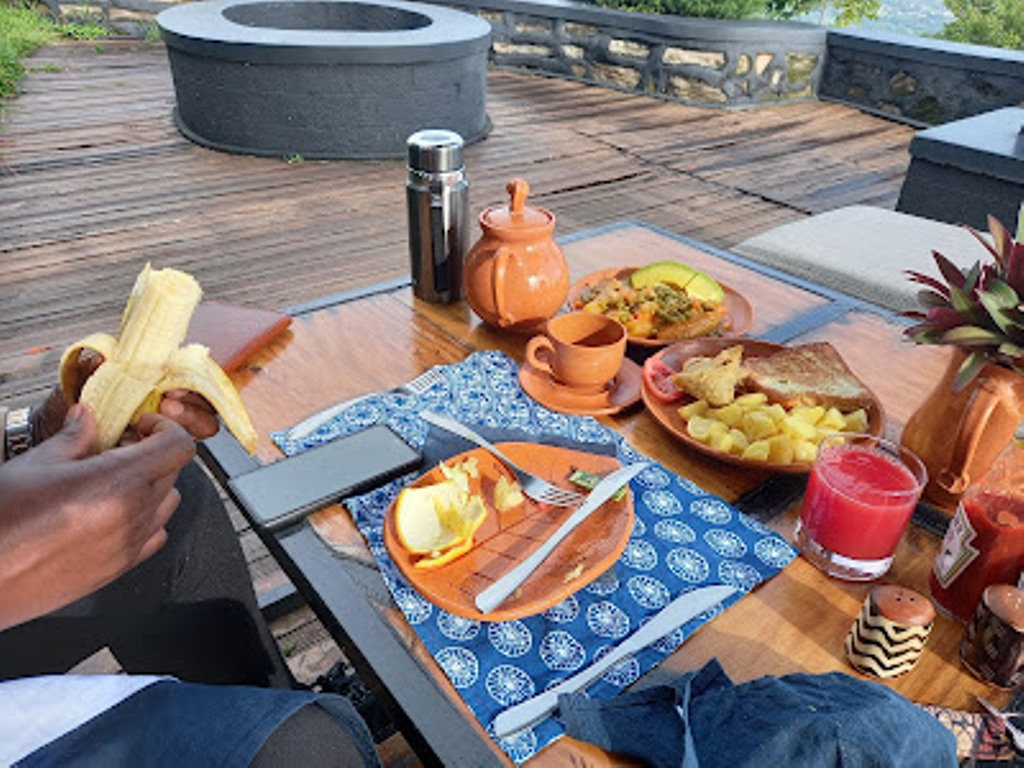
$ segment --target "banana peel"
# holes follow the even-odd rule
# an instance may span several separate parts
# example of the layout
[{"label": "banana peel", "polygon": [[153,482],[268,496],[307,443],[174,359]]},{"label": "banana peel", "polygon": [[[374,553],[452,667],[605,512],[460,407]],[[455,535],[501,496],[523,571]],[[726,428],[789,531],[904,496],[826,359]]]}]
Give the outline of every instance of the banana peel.
[{"label": "banana peel", "polygon": [[[136,423],[144,413],[157,411],[164,392],[177,389],[190,390],[204,397],[215,409],[228,429],[250,454],[255,452],[258,438],[235,387],[204,346],[196,344],[182,346],[194,311],[202,296],[200,285],[190,274],[174,269],[153,269],[148,262],[136,280],[122,317],[120,334],[117,338],[103,333],[93,334],[71,345],[63,354],[60,369],[61,386],[70,405],[79,391],[78,401],[92,408],[99,424],[101,451],[117,444],[126,428]],[[103,362],[80,389],[80,358],[87,350],[102,356]]]}]

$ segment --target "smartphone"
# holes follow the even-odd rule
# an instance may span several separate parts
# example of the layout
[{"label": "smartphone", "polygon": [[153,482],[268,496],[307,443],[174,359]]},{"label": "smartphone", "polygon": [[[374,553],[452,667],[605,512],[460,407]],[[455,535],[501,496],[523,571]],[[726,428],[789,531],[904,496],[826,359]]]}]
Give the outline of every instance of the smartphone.
[{"label": "smartphone", "polygon": [[421,455],[386,425],[376,425],[230,479],[227,485],[234,499],[248,514],[253,523],[269,531],[276,531],[301,520],[307,515],[342,499],[381,484],[418,467],[422,461]]}]

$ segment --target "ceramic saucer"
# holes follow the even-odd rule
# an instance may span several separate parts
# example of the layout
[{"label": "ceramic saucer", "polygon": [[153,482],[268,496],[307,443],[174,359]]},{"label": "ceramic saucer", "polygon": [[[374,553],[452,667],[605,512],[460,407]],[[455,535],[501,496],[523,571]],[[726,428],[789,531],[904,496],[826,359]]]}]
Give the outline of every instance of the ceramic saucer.
[{"label": "ceramic saucer", "polygon": [[627,357],[623,361],[618,373],[609,386],[597,392],[583,392],[558,382],[547,371],[540,371],[526,363],[519,370],[519,381],[525,392],[538,403],[553,410],[574,415],[603,415],[617,413],[637,403],[641,399],[642,383],[642,368]]}]

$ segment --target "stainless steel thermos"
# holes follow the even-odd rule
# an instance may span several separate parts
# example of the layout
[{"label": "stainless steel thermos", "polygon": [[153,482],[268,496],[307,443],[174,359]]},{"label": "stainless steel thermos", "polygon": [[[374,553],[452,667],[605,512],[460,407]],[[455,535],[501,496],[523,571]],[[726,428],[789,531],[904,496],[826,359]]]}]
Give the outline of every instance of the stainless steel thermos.
[{"label": "stainless steel thermos", "polygon": [[455,132],[439,129],[426,129],[412,134],[407,141],[408,156],[407,199],[409,242],[414,294],[421,299],[437,303],[450,303],[463,298],[463,266],[469,244],[468,207],[468,182],[463,164],[463,138]]}]

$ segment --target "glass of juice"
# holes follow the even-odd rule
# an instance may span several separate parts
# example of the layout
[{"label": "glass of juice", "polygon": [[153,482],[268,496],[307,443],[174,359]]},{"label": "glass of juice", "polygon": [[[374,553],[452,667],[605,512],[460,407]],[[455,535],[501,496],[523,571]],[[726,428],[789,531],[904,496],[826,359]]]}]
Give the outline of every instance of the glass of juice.
[{"label": "glass of juice", "polygon": [[797,541],[803,555],[816,566],[830,575],[849,580],[865,581],[879,578],[889,569],[896,549],[927,481],[927,472],[921,460],[906,448],[874,436],[859,434],[835,434],[823,439],[809,478],[796,533]]}]

